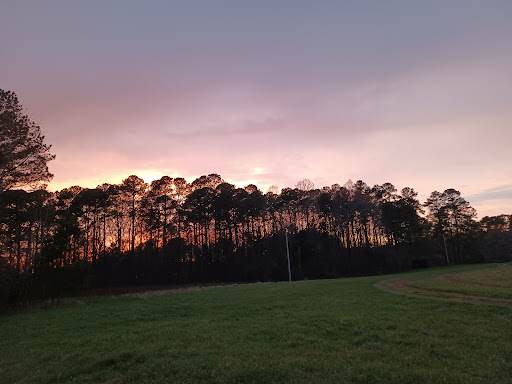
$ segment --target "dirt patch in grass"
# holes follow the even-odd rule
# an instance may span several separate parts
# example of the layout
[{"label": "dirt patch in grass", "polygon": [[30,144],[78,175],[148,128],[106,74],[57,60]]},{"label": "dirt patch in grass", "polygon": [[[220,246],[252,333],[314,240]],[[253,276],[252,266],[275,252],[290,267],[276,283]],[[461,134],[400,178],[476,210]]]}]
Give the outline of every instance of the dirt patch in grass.
[{"label": "dirt patch in grass", "polygon": [[[387,292],[412,297],[416,297],[455,302],[490,305],[507,306],[507,307],[512,306],[512,300],[510,299],[484,295],[468,294],[443,290],[428,289],[415,286],[417,279],[409,277],[405,278],[382,281],[375,284],[377,288]],[[449,280],[455,282],[453,278]],[[453,290],[457,290],[455,286]]]}]

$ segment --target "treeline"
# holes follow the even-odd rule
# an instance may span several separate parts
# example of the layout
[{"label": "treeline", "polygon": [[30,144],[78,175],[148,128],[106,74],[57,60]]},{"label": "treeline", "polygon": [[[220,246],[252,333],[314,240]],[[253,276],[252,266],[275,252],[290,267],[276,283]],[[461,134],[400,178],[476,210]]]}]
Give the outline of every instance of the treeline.
[{"label": "treeline", "polygon": [[307,180],[300,181],[295,188],[286,188],[279,192],[274,187],[264,194],[254,185],[238,188],[226,182],[216,173],[188,182],[184,179],[165,176],[149,185],[137,176],[130,176],[120,184],[104,184],[94,189],[86,189],[76,186],[53,193],[43,191],[8,190],[0,194],[0,301],[7,303],[79,293],[83,289],[132,285],[283,280],[288,279],[285,232],[288,236],[293,279],[308,279],[396,272],[416,267],[452,263],[512,260],[511,216],[504,215],[484,218],[477,222],[475,209],[454,189],[434,193],[421,205],[413,188],[403,188],[399,193],[391,183],[371,187],[362,181],[317,189]]}]

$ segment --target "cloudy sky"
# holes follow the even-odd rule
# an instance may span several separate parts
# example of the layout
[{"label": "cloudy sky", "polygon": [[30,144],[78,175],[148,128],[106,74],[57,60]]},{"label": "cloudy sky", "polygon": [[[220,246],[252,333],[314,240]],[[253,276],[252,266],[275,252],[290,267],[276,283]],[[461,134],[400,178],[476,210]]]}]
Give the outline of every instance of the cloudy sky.
[{"label": "cloudy sky", "polygon": [[255,183],[265,192],[270,185],[293,186],[303,177],[312,180],[317,187],[361,179],[371,185],[391,182],[398,188],[409,186],[417,189],[423,202],[433,190],[458,189],[482,216],[512,212],[512,2],[508,0],[392,1],[286,1],[194,0],[172,1],[41,1],[3,0],[0,5],[0,88],[15,91],[30,117],[40,124],[57,158],[49,166],[55,177],[49,188],[53,190],[75,185],[93,187],[104,182],[117,183],[133,173],[149,181],[164,175],[185,177],[189,181],[203,174],[216,173],[238,186]]}]

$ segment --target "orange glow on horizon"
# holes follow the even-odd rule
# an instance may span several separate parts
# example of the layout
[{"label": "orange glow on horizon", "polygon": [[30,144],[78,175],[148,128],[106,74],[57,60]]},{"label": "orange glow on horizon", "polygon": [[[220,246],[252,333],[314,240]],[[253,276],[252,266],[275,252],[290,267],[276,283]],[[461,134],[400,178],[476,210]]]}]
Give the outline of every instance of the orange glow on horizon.
[{"label": "orange glow on horizon", "polygon": [[[190,183],[202,175],[191,175],[185,176],[176,171],[167,172],[160,169],[133,169],[121,172],[100,174],[90,177],[85,177],[72,179],[65,181],[53,181],[48,184],[48,190],[52,192],[58,191],[76,185],[85,188],[94,188],[105,183],[112,184],[120,184],[125,179],[131,175],[135,175],[141,178],[148,184],[155,180],[159,179],[164,176],[175,177],[183,177],[186,181]],[[227,183],[233,184],[237,187],[242,188],[250,184],[254,184],[264,193],[266,193],[271,184],[262,181],[252,177],[244,178],[227,178],[220,174]],[[265,168],[253,168],[252,172],[248,173],[248,176],[257,176],[265,174]]]}]

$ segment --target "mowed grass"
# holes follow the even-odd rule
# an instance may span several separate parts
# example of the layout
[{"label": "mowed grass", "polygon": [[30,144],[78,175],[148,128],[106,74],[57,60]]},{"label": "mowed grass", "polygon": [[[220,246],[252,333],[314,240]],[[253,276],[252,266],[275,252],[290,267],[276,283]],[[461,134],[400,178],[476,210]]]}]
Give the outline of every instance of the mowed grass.
[{"label": "mowed grass", "polygon": [[379,290],[373,285],[378,281],[409,276],[435,279],[445,273],[487,273],[500,267],[488,265],[442,268],[403,275],[328,280],[256,284],[213,288],[198,291],[143,297],[131,296],[85,299],[80,303],[51,310],[35,311],[0,317],[0,383],[349,383],[512,383],[512,307],[449,302],[397,295]]},{"label": "mowed grass", "polygon": [[463,271],[454,273],[445,273],[440,275],[421,277],[412,281],[410,286],[431,290],[434,292],[449,292],[496,298],[512,299],[512,263],[499,265],[494,268]]}]

